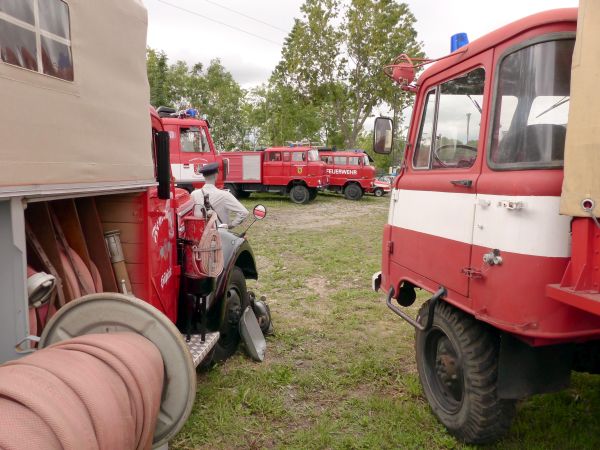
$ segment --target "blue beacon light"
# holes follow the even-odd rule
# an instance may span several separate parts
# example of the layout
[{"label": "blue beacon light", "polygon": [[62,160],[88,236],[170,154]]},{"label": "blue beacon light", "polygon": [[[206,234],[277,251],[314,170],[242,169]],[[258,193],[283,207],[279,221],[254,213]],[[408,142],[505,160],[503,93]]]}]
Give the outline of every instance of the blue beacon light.
[{"label": "blue beacon light", "polygon": [[469,42],[468,37],[466,33],[458,33],[451,36],[451,52],[453,52],[464,46],[469,44]]}]

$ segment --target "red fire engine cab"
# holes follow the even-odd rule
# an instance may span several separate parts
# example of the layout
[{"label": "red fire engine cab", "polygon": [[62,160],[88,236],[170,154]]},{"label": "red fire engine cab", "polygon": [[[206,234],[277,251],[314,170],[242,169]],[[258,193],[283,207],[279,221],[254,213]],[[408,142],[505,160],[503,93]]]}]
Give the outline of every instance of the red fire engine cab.
[{"label": "red fire engine cab", "polygon": [[327,177],[325,173],[325,163],[320,160],[317,148],[309,146],[299,146],[295,147],[276,147],[268,148],[262,151],[242,152],[226,152],[221,155],[229,169],[225,182],[225,187],[238,197],[243,198],[247,197],[253,192],[271,192],[289,196],[294,203],[304,204],[315,199],[319,189],[324,189],[327,185]]},{"label": "red fire engine cab", "polygon": [[[459,439],[472,443],[492,442],[508,430],[515,411],[515,401],[529,395],[561,389],[568,385],[571,369],[598,372],[598,339],[600,335],[600,310],[598,301],[597,250],[598,231],[597,212],[597,116],[600,104],[597,92],[599,66],[599,4],[583,1],[580,8],[580,27],[576,41],[577,9],[562,9],[537,14],[510,24],[460,48],[427,69],[414,84],[414,63],[404,54],[385,70],[402,88],[416,94],[404,161],[392,192],[388,223],[384,226],[381,271],[373,276],[374,288],[387,292],[387,306],[415,328],[417,368],[424,392],[435,416]],[[389,153],[392,141],[391,119],[376,119],[373,148],[380,153]],[[418,288],[435,294],[422,306],[415,320],[405,308],[413,304]],[[565,195],[571,195],[570,209],[566,207]],[[584,149],[578,154],[569,151],[576,147]],[[583,90],[582,76],[590,80]],[[563,181],[563,162],[568,175]]]},{"label": "red fire engine cab", "polygon": [[319,150],[320,159],[326,164],[326,173],[329,179],[328,190],[335,192],[342,193],[348,200],[359,200],[367,192],[374,192],[375,168],[370,165],[370,160],[368,155],[362,151],[339,151]]},{"label": "red fire engine cab", "polygon": [[223,181],[227,170],[214,145],[210,132],[210,126],[208,121],[200,117],[198,110],[191,108],[179,111],[168,107],[162,106],[156,109],[165,130],[169,133],[171,158],[171,169],[176,185],[191,192],[196,188],[201,188],[204,184],[204,178],[198,171],[206,164],[217,162],[220,167],[216,185],[222,189]]}]

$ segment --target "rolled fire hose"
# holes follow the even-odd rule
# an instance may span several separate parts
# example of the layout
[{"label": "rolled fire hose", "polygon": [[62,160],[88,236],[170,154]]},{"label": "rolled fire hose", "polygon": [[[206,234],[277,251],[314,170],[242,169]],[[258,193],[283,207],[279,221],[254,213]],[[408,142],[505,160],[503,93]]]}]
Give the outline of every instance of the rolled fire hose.
[{"label": "rolled fire hose", "polygon": [[7,450],[59,450],[106,450],[151,449],[163,388],[163,360],[158,348],[149,340],[137,333],[115,333],[111,334],[90,334],[59,342],[22,359],[10,362],[0,367],[0,448]]}]

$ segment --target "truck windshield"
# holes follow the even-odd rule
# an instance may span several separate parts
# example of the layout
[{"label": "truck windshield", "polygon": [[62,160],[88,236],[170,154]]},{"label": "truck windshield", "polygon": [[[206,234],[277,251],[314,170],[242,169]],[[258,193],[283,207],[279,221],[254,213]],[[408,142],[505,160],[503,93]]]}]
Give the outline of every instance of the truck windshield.
[{"label": "truck windshield", "polygon": [[180,128],[180,148],[182,152],[210,152],[210,148],[206,134],[203,128],[194,127]]},{"label": "truck windshield", "polygon": [[369,159],[367,155],[364,155],[363,160],[363,165],[365,166],[369,166],[370,164]]},{"label": "truck windshield", "polygon": [[314,149],[308,151],[308,161],[319,161],[319,157],[318,150],[314,150]]},{"label": "truck windshield", "polygon": [[517,168],[562,167],[569,109],[570,91],[571,62],[574,46],[574,39],[564,39],[539,43],[521,49],[506,56],[501,63],[499,73],[498,91],[494,114],[492,141],[489,165],[494,168]]}]

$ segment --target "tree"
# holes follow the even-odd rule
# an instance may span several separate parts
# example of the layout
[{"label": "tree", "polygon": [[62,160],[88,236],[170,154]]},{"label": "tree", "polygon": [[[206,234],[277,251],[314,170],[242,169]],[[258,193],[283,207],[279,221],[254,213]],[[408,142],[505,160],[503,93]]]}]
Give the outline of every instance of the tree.
[{"label": "tree", "polygon": [[393,0],[351,0],[349,6],[343,6],[339,0],[306,0],[301,9],[302,19],[297,19],[292,30],[285,41],[281,60],[272,75],[270,85],[288,87],[296,92],[303,100],[319,110],[327,136],[340,137],[347,149],[354,147],[366,121],[374,109],[385,102],[395,111],[400,111],[406,98],[383,73],[382,69],[398,54],[407,53],[417,57],[422,56],[421,44],[416,41],[415,20],[407,5]]},{"label": "tree", "polygon": [[168,58],[164,52],[148,48],[147,51],[147,70],[150,87],[151,104],[157,107],[161,105],[165,105],[169,103],[169,73]]}]

